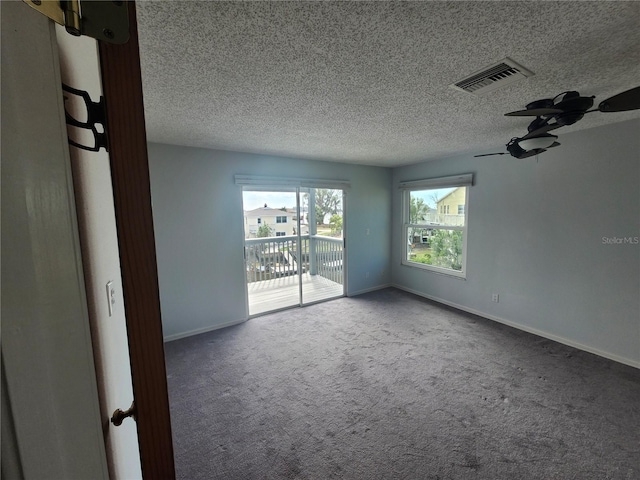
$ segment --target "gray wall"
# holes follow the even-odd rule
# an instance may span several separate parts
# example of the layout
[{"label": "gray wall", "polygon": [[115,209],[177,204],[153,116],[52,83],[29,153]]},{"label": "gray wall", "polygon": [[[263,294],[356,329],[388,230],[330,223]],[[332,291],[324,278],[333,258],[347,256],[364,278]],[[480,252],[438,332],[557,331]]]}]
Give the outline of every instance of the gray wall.
[{"label": "gray wall", "polygon": [[[234,174],[342,179],[352,181],[347,204],[349,261],[348,266],[348,294],[352,295],[392,283],[401,288],[629,364],[640,366],[640,244],[603,244],[603,237],[639,237],[640,185],[640,120],[635,120],[560,136],[562,145],[535,159],[517,160],[507,156],[476,158],[466,155],[389,170],[380,168],[282,158],[155,144],[149,146],[153,204],[165,337],[173,338],[246,320],[242,250],[241,189],[234,184]],[[467,279],[462,280],[400,265],[401,229],[399,181],[468,173],[475,173],[475,185],[470,189]],[[499,293],[500,303],[491,303],[491,293]]]},{"label": "gray wall", "polygon": [[165,338],[172,338],[239,322],[247,319],[242,241],[244,237],[243,226],[242,189],[234,183],[234,174],[347,180],[351,182],[346,205],[346,231],[348,256],[347,293],[351,295],[390,284],[391,173],[390,169],[275,157],[156,144],[149,144],[149,156],[161,303]]},{"label": "gray wall", "polygon": [[[640,121],[636,120],[573,133],[561,134],[561,145],[536,159],[517,160],[509,156],[474,158],[468,155],[394,169],[393,177],[392,280],[397,286],[566,343],[640,367],[640,244],[603,244],[603,237],[640,237]],[[401,229],[399,181],[443,176],[469,172],[475,173],[475,185],[470,189],[469,202],[467,280],[461,280],[401,265]],[[500,294],[500,303],[491,303],[491,293]]]}]

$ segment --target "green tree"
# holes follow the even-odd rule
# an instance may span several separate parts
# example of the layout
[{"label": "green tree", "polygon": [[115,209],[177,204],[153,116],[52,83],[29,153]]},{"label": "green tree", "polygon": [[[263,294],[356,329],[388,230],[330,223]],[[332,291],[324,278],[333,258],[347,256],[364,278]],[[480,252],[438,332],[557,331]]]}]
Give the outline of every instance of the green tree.
[{"label": "green tree", "polygon": [[274,230],[269,225],[265,223],[259,227],[257,231],[256,235],[258,238],[262,238],[269,237],[273,236]]},{"label": "green tree", "polygon": [[456,270],[462,270],[462,231],[456,230],[436,230],[432,240],[431,239],[432,256],[431,260],[433,265]]},{"label": "green tree", "polygon": [[432,263],[432,259],[431,254],[427,253],[421,253],[423,254],[418,254],[411,260],[418,263],[421,263],[431,265]]},{"label": "green tree", "polygon": [[[341,210],[342,196],[340,190],[326,189],[314,189],[315,195],[315,202],[316,224],[322,224],[326,214],[338,214]],[[304,194],[304,204],[309,205],[309,194]]]},{"label": "green tree", "polygon": [[430,208],[426,202],[421,198],[414,197],[412,196],[410,200],[410,223],[414,224],[419,223],[423,220],[423,218],[430,210]]},{"label": "green tree", "polygon": [[330,219],[331,232],[335,234],[341,232],[342,230],[343,220],[341,215],[337,214],[333,214]]}]

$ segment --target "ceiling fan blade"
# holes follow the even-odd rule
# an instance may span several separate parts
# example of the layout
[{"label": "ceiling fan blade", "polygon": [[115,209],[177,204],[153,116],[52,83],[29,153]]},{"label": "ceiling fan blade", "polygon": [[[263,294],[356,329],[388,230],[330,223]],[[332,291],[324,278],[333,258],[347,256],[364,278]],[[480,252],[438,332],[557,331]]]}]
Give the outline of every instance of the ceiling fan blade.
[{"label": "ceiling fan blade", "polygon": [[546,151],[546,149],[535,149],[526,152],[518,157],[518,159],[522,159],[530,157]]},{"label": "ceiling fan blade", "polygon": [[558,142],[554,142],[553,144],[546,148],[551,148],[556,147],[562,145]]},{"label": "ceiling fan blade", "polygon": [[605,100],[600,103],[597,110],[604,112],[616,112],[640,109],[640,87],[636,87],[611,97]]},{"label": "ceiling fan blade", "polygon": [[521,140],[525,140],[531,138],[537,137],[550,131],[561,127],[562,125],[556,123],[554,124],[546,125],[530,132],[526,135],[523,137],[519,139]]},{"label": "ceiling fan blade", "polygon": [[564,111],[559,109],[553,108],[536,108],[534,109],[528,109],[511,112],[504,115],[507,116],[542,116],[558,114]]},{"label": "ceiling fan blade", "polygon": [[474,155],[474,158],[479,157],[489,156],[496,155],[504,155],[508,153],[506,152],[500,152],[498,153],[492,153],[486,154]]}]

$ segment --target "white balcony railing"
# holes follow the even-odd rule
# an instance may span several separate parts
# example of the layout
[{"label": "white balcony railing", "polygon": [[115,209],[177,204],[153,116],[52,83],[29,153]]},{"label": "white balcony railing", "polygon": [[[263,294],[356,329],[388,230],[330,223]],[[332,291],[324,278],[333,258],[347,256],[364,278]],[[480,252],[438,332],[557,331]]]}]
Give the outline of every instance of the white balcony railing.
[{"label": "white balcony railing", "polygon": [[[248,283],[273,279],[307,272],[312,275],[318,275],[338,283],[343,284],[343,239],[314,235],[302,235],[299,240],[297,235],[287,236],[245,239],[245,261]],[[298,239],[301,243],[298,249]]]},{"label": "white balcony railing", "polygon": [[424,214],[421,220],[415,223],[424,224],[429,224],[441,226],[463,226],[464,222],[465,214],[445,214],[430,212],[431,213]]},{"label": "white balcony railing", "polygon": [[[344,240],[341,238],[336,238],[321,236],[313,236],[311,239],[311,250],[315,251],[316,269],[315,273],[336,283],[343,284],[343,250]],[[313,274],[312,270],[310,273]]]}]

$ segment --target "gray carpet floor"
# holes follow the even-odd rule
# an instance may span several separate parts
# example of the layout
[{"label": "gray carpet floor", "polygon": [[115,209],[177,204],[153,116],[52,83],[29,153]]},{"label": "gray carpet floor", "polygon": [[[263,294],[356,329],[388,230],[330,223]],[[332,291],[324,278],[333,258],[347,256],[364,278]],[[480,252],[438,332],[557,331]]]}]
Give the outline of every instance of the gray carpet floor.
[{"label": "gray carpet floor", "polygon": [[396,289],[385,290],[259,317],[240,325],[167,343],[166,354],[177,473],[179,479],[457,479],[640,479],[640,371],[564,345],[440,305]]}]

